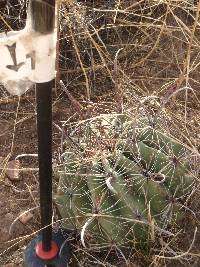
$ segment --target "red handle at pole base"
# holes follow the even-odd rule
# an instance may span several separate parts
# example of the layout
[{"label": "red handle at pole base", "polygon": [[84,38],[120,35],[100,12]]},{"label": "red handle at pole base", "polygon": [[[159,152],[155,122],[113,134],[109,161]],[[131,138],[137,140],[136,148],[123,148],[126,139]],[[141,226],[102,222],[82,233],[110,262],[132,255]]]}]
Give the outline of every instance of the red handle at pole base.
[{"label": "red handle at pole base", "polygon": [[24,252],[24,267],[45,267],[43,266],[50,267],[65,267],[69,264],[71,256],[71,248],[70,243],[68,239],[71,233],[67,232],[63,229],[59,229],[59,230],[55,232],[53,230],[52,235],[52,240],[50,248],[51,248],[50,252],[43,249],[42,242],[42,234],[41,234],[30,241],[27,246]]},{"label": "red handle at pole base", "polygon": [[41,240],[40,242],[36,244],[35,249],[36,254],[40,259],[45,260],[49,260],[54,259],[57,255],[59,251],[58,245],[55,243],[57,242],[51,241],[51,249],[49,251],[45,251],[43,248],[43,244]]}]

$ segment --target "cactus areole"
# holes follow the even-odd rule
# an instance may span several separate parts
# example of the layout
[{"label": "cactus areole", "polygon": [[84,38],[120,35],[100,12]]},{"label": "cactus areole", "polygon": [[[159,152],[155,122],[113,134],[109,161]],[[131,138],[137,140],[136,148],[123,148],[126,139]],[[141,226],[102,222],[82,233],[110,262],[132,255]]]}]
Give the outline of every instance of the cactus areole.
[{"label": "cactus areole", "polygon": [[1,58],[0,69],[0,81],[9,92],[14,95],[22,95],[31,85],[36,84],[37,118],[38,142],[39,175],[40,193],[41,232],[39,236],[32,240],[28,245],[25,251],[24,261],[26,267],[54,267],[63,267],[67,266],[69,259],[69,247],[61,231],[54,233],[52,230],[52,90],[55,74],[55,51],[56,37],[55,14],[55,0],[30,0],[27,15],[26,27],[20,31],[13,31],[0,35],[0,54]]}]

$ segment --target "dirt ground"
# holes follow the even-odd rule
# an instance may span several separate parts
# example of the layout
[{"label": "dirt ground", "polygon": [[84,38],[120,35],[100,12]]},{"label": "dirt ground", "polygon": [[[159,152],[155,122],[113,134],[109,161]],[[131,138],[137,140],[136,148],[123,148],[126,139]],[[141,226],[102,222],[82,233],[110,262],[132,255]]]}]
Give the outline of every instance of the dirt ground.
[{"label": "dirt ground", "polygon": [[[134,17],[125,14],[116,15],[116,25],[127,25],[115,32],[115,27],[103,32],[99,31],[100,37],[105,38],[106,47],[105,52],[100,45],[99,50],[105,57],[105,62],[99,59],[99,54],[93,51],[94,62],[86,60],[86,69],[94,96],[99,96],[88,104],[84,114],[79,113],[79,105],[59,88],[54,93],[53,116],[53,157],[56,162],[59,154],[61,138],[60,128],[63,122],[76,113],[81,118],[110,111],[117,108],[116,102],[121,99],[117,95],[122,92],[126,95],[124,100],[129,108],[133,108],[134,103],[152,95],[162,98],[174,82],[181,79],[181,75],[187,56],[188,46],[193,20],[188,14],[189,20],[188,24],[179,23],[185,19],[185,13],[180,15],[180,9],[174,9],[176,21],[171,19],[171,15],[166,21],[166,30],[162,26],[163,17],[158,15],[166,9],[162,5],[152,13],[147,9],[141,29],[137,24]],[[11,180],[5,172],[4,168],[0,168],[0,266],[13,267],[21,267],[23,262],[23,252],[32,234],[40,228],[39,219],[39,213],[37,157],[29,154],[37,154],[37,142],[35,102],[35,92],[33,88],[20,98],[9,96],[0,87],[0,157],[11,161],[19,157],[20,166],[19,179]],[[199,101],[200,97],[199,82],[200,67],[198,62],[200,57],[199,50],[199,38],[196,37],[191,54],[191,71],[188,83],[194,91],[182,91],[166,105],[169,121],[168,125],[171,132],[189,145],[200,151],[200,114]],[[66,79],[67,87],[80,102],[85,106],[85,77],[82,71],[77,53],[77,49],[85,51],[85,45],[91,45],[87,38],[79,38],[83,30],[78,23],[72,9],[71,15],[77,31],[73,41],[61,39],[60,47],[62,51],[60,77]],[[165,261],[166,265],[158,262],[150,266],[171,267],[177,266],[194,267],[200,267],[200,231],[199,227],[200,215],[199,186],[197,186],[196,193],[192,199],[191,206],[197,216],[196,220],[188,218],[183,221],[184,232],[177,242],[179,252],[173,260]],[[32,217],[27,223],[23,224],[18,216],[29,209]],[[137,254],[128,267],[140,267],[140,258]],[[69,33],[65,20],[65,12],[63,12],[62,37]],[[87,264],[88,255],[83,253],[83,267],[95,266]],[[100,28],[106,26],[102,17],[97,24]],[[118,62],[113,60],[121,46]],[[76,7],[74,13],[80,15],[82,10],[79,5],[80,10]],[[77,43],[76,51],[71,48],[75,39]],[[115,73],[115,66],[119,64],[119,73]],[[197,226],[197,231],[190,250],[190,246]],[[155,28],[153,27],[152,16],[155,16]],[[11,21],[12,26],[17,24],[13,17]],[[24,25],[24,21],[20,20],[19,29]],[[20,13],[12,7],[14,11],[14,15]],[[113,266],[124,266],[121,262]],[[106,23],[113,23],[109,17]],[[200,36],[198,28],[195,36]],[[114,78],[114,83],[110,78],[110,73]],[[96,44],[101,45],[97,37]],[[121,1],[125,5],[129,1]],[[172,1],[171,9],[176,1]],[[86,54],[81,54],[82,60]],[[116,91],[113,95],[111,89]],[[106,98],[107,103],[102,104]],[[108,76],[107,66],[110,72]],[[115,36],[112,41],[111,35]],[[187,83],[183,82],[182,87]]]}]

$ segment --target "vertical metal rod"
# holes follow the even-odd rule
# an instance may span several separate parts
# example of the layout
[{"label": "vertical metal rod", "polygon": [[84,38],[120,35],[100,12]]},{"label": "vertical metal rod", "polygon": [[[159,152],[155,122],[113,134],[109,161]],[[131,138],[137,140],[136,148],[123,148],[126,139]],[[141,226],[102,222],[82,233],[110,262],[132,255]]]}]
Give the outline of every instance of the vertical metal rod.
[{"label": "vertical metal rod", "polygon": [[[42,244],[44,251],[48,251],[51,249],[52,231],[52,225],[51,227],[52,219],[52,93],[53,81],[48,81],[50,82],[38,83],[36,85],[37,116],[38,145],[39,171],[40,193],[40,208],[41,216],[42,238]],[[54,31],[55,21],[55,0],[29,0],[29,9],[31,28],[37,32],[44,35],[50,33]]]},{"label": "vertical metal rod", "polygon": [[40,207],[41,217],[42,237],[43,250],[47,251],[51,250],[52,229],[51,222],[52,224],[52,93],[51,95],[53,82],[45,82],[47,83],[36,84],[36,89],[37,111],[37,119],[38,141],[38,147],[39,169],[40,195]]}]

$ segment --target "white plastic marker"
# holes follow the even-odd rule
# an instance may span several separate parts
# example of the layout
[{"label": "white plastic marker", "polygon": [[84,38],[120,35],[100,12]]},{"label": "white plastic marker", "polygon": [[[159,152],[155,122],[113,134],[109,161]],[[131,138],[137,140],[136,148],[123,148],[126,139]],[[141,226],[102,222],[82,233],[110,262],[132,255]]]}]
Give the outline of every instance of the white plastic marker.
[{"label": "white plastic marker", "polygon": [[41,83],[50,81],[55,78],[55,68],[56,46],[56,29],[53,33],[43,34],[39,33],[32,29],[31,14],[28,14],[25,29],[18,31],[12,31],[5,33],[0,33],[0,81],[4,86],[10,94],[20,96],[27,90],[35,83]]}]

